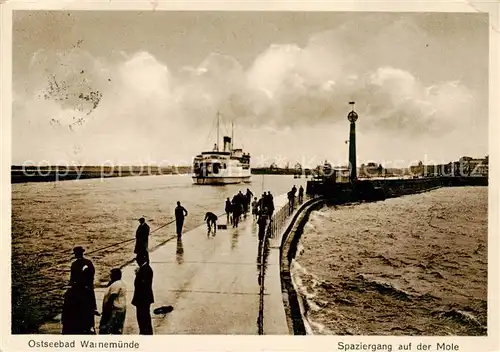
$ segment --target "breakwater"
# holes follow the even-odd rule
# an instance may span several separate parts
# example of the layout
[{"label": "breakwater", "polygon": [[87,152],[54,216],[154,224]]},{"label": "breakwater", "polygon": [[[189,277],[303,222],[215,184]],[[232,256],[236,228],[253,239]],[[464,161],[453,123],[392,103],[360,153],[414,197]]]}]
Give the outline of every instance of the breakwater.
[{"label": "breakwater", "polygon": [[191,172],[190,166],[172,166],[164,167],[147,165],[145,166],[108,166],[104,165],[100,166],[92,166],[74,165],[70,166],[54,165],[34,166],[36,165],[22,166],[15,165],[11,167],[11,183],[42,182],[53,182],[58,181],[117,177],[138,176],[170,175],[187,174]]},{"label": "breakwater", "polygon": [[488,177],[428,177],[426,178],[398,179],[383,179],[359,180],[353,183],[337,183],[330,179],[326,178],[322,180],[311,180],[307,182],[306,193],[312,196],[316,196],[321,195],[331,199],[337,203],[362,200],[379,200],[411,194],[414,194],[441,187],[480,186],[488,186]]},{"label": "breakwater", "polygon": [[253,174],[260,175],[264,174],[275,175],[292,175],[301,176],[307,177],[312,175],[313,171],[309,169],[305,169],[285,168],[275,168],[255,167],[257,168],[252,168],[251,173]]},{"label": "breakwater", "polygon": [[303,301],[298,292],[298,289],[292,278],[291,272],[292,262],[296,256],[299,242],[303,229],[309,218],[311,212],[322,207],[325,203],[325,199],[321,197],[308,200],[300,207],[290,223],[283,233],[281,240],[280,251],[280,276],[285,309],[289,331],[295,335],[306,335],[309,331],[307,320],[304,316],[305,312]]},{"label": "breakwater", "polygon": [[[224,210],[224,200],[249,187],[257,196],[263,191],[271,191],[275,196],[286,192],[293,186],[306,185],[292,176],[273,176],[255,177],[249,185],[229,185],[222,187],[208,187],[193,185],[190,177],[173,175],[162,177],[118,177],[102,179],[89,179],[82,182],[60,182],[56,187],[49,183],[21,183],[12,185],[12,333],[36,333],[40,324],[50,319],[60,311],[64,291],[58,288],[68,281],[72,247],[82,245],[96,266],[96,282],[102,279],[107,283],[109,270],[133,259],[133,241],[114,246],[118,243],[134,238],[138,218],[143,215],[153,231],[157,229],[150,238],[151,248],[175,235],[175,224],[161,227],[173,220],[176,201],[180,200],[189,212],[184,225],[186,232],[202,224],[205,212],[210,211],[220,215]],[[236,243],[238,237],[232,237]]]}]

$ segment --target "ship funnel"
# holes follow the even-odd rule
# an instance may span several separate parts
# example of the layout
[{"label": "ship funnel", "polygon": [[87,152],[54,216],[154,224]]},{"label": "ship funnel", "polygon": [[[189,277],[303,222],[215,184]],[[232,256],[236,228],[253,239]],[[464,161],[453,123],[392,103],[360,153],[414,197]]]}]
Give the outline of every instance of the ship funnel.
[{"label": "ship funnel", "polygon": [[224,136],[223,138],[224,148],[224,152],[229,152],[231,148],[231,138],[227,136]]}]

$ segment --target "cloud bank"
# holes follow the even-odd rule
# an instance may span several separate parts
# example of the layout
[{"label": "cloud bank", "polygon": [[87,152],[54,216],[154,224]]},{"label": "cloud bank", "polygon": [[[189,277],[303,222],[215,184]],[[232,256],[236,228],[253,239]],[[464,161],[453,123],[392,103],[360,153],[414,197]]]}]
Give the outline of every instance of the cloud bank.
[{"label": "cloud bank", "polygon": [[424,153],[438,159],[451,159],[471,150],[470,145],[461,149],[461,139],[474,138],[484,143],[475,147],[480,154],[486,144],[484,128],[475,127],[473,116],[477,106],[477,96],[457,80],[426,85],[410,72],[389,65],[375,68],[360,64],[371,60],[364,51],[350,51],[340,39],[343,29],[322,33],[311,38],[303,48],[295,44],[274,44],[258,55],[250,66],[245,68],[233,57],[212,52],[196,67],[184,67],[174,72],[163,62],[147,52],[113,54],[108,58],[94,57],[77,47],[63,52],[49,52],[41,50],[33,54],[29,69],[14,94],[13,117],[13,164],[28,160],[52,163],[190,163],[192,156],[213,145],[213,138],[207,138],[218,111],[226,122],[235,121],[237,141],[266,165],[277,158],[291,161],[333,159],[343,160],[347,153],[348,124],[346,118],[351,100],[355,100],[358,114],[358,152],[361,159],[421,159]]}]

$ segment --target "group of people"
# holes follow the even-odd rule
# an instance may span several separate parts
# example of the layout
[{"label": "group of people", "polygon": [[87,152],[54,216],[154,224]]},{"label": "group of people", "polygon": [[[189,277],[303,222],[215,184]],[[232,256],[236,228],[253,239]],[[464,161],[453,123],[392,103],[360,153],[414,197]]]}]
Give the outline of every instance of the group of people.
[{"label": "group of people", "polygon": [[252,203],[252,213],[254,217],[254,220],[258,219],[260,216],[265,215],[271,218],[273,214],[275,209],[274,202],[274,198],[270,191],[263,193],[260,199],[254,198],[254,201]]},{"label": "group of people", "polygon": [[[92,261],[84,257],[85,248],[78,246],[73,249],[75,260],[71,266],[69,287],[65,294],[61,319],[62,327],[62,334],[80,335],[85,334],[97,334],[95,327],[95,316],[101,316],[98,334],[122,334],[126,315],[127,299],[127,290],[122,278],[121,268],[113,268],[110,272],[110,279],[103,297],[102,312],[98,313],[94,288],[95,269]],[[136,308],[137,318],[141,334],[153,334],[150,312],[150,307],[154,300],[152,288],[153,273],[147,258],[144,254],[140,254],[135,258],[139,266],[134,283],[134,292],[132,303]],[[138,232],[144,231],[144,221],[142,217]]]},{"label": "group of people", "polygon": [[[104,294],[101,314],[97,309],[94,285],[95,268],[91,260],[84,257],[85,248],[78,246],[73,249],[75,262],[72,262],[69,286],[65,294],[61,319],[62,327],[62,334],[96,334],[95,325],[95,316],[101,316],[98,334],[122,334],[125,320],[127,303],[126,286],[122,279],[122,271],[118,267],[110,270],[110,280]],[[154,296],[152,287],[153,281],[153,271],[149,264],[149,245],[150,227],[142,216],[136,231],[134,253],[137,255],[135,259],[138,265],[134,282],[134,294],[131,302],[136,308],[136,315],[140,334],[147,335],[153,335],[151,315],[150,310],[154,300]],[[175,210],[176,231],[178,240],[181,240],[184,221],[189,212],[178,201]]]},{"label": "group of people", "polygon": [[[287,193],[288,202],[289,206],[289,213],[293,212],[295,204],[295,201],[297,190],[296,186],[294,185],[291,190]],[[303,201],[304,191],[304,189],[301,185],[298,190],[298,202],[300,205]]]},{"label": "group of people", "polygon": [[[125,320],[127,303],[126,286],[122,279],[122,271],[118,267],[110,270],[110,279],[103,298],[102,312],[98,313],[94,288],[95,269],[92,261],[84,257],[84,248],[78,246],[73,249],[75,262],[72,262],[69,286],[65,294],[61,321],[63,334],[95,334],[95,316],[101,316],[99,327],[99,334],[122,334]],[[138,266],[134,283],[134,294],[131,302],[136,308],[136,315],[140,334],[153,335],[150,307],[155,302],[152,288],[153,278],[153,271],[149,264],[149,245],[150,227],[142,216],[136,231],[134,252]],[[238,192],[231,200],[227,198],[225,205],[225,210],[227,217],[227,224],[237,228],[241,216],[246,217],[251,205],[253,220],[257,220],[259,241],[265,239],[265,232],[275,210],[273,195],[269,191],[263,193],[260,199],[254,197],[252,202],[253,193],[247,188],[246,193]],[[184,219],[189,213],[178,201],[175,210],[176,233],[178,241],[181,241]],[[206,212],[204,220],[207,224],[209,236],[212,230],[215,237],[218,216],[211,212]],[[293,209],[297,189],[294,185],[288,193],[290,209]],[[304,190],[301,185],[298,191],[299,203],[302,203]]]},{"label": "group of people", "polygon": [[232,200],[228,197],[225,202],[225,211],[227,218],[227,225],[232,224],[236,228],[238,227],[238,223],[242,215],[246,219],[253,193],[247,188],[245,195],[240,191],[235,195],[233,196]]}]

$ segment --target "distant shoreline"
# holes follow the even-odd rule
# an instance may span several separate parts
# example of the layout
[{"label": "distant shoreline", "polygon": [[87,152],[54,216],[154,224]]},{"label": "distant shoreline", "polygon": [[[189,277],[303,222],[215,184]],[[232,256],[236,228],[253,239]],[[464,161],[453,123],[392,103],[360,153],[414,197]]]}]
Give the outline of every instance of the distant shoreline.
[{"label": "distant shoreline", "polygon": [[191,167],[187,166],[174,166],[168,167],[146,166],[128,166],[124,165],[116,166],[60,166],[56,165],[38,166],[21,166],[15,165],[11,167],[11,183],[44,182],[50,182],[70,180],[105,178],[119,177],[140,176],[169,175],[187,175],[191,173]]},{"label": "distant shoreline", "polygon": [[[168,167],[148,166],[128,166],[124,165],[116,166],[63,166],[57,165],[29,166],[13,165],[11,168],[11,183],[48,182],[102,178],[141,176],[180,175],[190,175],[193,169],[189,166],[172,166]],[[252,168],[251,173],[255,175],[296,175],[298,170],[283,168],[264,168]],[[311,175],[310,169],[307,169],[299,174]]]}]

